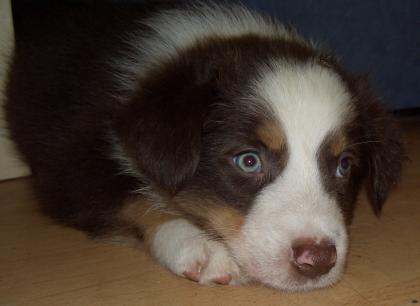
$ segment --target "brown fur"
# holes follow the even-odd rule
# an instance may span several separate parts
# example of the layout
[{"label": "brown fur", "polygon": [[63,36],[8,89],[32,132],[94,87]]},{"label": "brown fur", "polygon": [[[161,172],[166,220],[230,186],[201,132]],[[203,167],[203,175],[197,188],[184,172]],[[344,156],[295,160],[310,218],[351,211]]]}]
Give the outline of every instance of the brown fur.
[{"label": "brown fur", "polygon": [[142,235],[142,237],[145,247],[150,250],[151,244],[157,229],[162,224],[172,220],[180,218],[179,214],[172,211],[166,210],[159,208],[149,200],[148,200],[143,197],[137,197],[128,201],[124,206],[120,213],[119,218],[124,225],[130,224],[133,227],[138,228]]},{"label": "brown fur", "polygon": [[233,238],[240,233],[240,229],[244,222],[245,215],[243,211],[236,209],[230,204],[220,199],[209,197],[203,197],[196,194],[186,192],[182,192],[173,199],[173,204],[185,216],[193,223],[204,229],[214,237],[214,238],[229,239]]},{"label": "brown fur", "polygon": [[262,142],[272,151],[280,153],[285,146],[286,145],[286,141],[284,133],[281,129],[278,122],[273,121],[265,121],[257,127],[257,134]]},{"label": "brown fur", "polygon": [[347,138],[344,133],[340,132],[333,134],[329,147],[329,150],[331,155],[337,157],[339,157],[341,153],[345,150],[348,143]]}]

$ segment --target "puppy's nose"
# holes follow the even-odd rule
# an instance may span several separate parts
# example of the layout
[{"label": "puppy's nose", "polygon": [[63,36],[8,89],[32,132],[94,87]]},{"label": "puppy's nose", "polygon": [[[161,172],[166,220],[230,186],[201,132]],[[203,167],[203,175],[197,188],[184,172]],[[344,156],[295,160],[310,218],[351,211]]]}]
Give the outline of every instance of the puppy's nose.
[{"label": "puppy's nose", "polygon": [[304,239],[295,241],[292,246],[293,254],[293,262],[292,262],[299,274],[312,279],[327,273],[335,265],[337,257],[336,246],[328,240],[323,240],[319,243],[312,239]]}]

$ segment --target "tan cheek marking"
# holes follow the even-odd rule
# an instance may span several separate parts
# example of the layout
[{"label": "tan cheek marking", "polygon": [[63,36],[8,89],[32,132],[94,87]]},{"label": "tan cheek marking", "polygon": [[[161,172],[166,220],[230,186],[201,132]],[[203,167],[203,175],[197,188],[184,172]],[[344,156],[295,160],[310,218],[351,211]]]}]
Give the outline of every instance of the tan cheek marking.
[{"label": "tan cheek marking", "polygon": [[207,230],[207,231],[225,239],[229,239],[233,238],[239,234],[245,218],[244,214],[238,210],[231,207],[229,204],[222,201],[211,199],[205,199],[201,196],[185,193],[181,194],[173,201],[176,208],[185,213],[189,217],[190,221]]},{"label": "tan cheek marking", "polygon": [[281,151],[285,143],[285,138],[284,133],[280,127],[279,124],[273,121],[264,121],[257,129],[257,134],[262,142],[269,148],[274,151]]},{"label": "tan cheek marking", "polygon": [[240,231],[244,223],[245,219],[243,214],[236,210],[232,209],[228,207],[216,207],[211,209],[209,213],[209,222],[216,232],[221,236],[226,239],[231,239],[236,237],[240,235]]},{"label": "tan cheek marking", "polygon": [[155,207],[151,202],[146,199],[142,198],[131,199],[130,201],[121,212],[120,217],[122,221],[136,226],[142,230],[143,238],[146,248],[150,250],[150,247],[158,227],[162,224],[172,220],[180,218],[179,215],[169,211],[164,211]]},{"label": "tan cheek marking", "polygon": [[346,148],[347,144],[347,140],[344,134],[340,132],[333,136],[333,139],[330,145],[329,150],[332,156],[338,157]]}]

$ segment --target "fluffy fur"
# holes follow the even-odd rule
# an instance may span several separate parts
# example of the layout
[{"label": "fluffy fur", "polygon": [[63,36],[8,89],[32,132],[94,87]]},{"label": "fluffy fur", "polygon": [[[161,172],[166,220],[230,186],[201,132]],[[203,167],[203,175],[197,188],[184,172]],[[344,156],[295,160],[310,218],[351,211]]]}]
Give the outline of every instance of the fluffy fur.
[{"label": "fluffy fur", "polygon": [[[169,3],[145,8],[105,6],[100,8],[78,7],[21,8],[16,16],[16,50],[8,82],[6,112],[12,137],[33,171],[35,185],[45,212],[60,222],[80,229],[95,237],[110,238],[136,243],[141,240],[156,260],[176,274],[204,284],[236,284],[256,281],[275,288],[296,291],[328,286],[336,282],[343,273],[348,245],[346,225],[350,223],[358,192],[364,182],[375,213],[379,213],[388,193],[399,177],[403,152],[394,123],[364,78],[347,73],[331,55],[320,50],[278,22],[237,5],[196,4],[178,5]],[[251,152],[250,166],[259,161],[259,169],[248,172],[238,163],[238,159]]]}]

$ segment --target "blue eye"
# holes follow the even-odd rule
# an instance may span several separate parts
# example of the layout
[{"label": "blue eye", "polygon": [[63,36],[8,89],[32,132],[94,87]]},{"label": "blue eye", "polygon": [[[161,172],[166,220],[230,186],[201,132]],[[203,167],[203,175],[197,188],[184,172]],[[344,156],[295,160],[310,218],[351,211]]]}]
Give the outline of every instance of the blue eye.
[{"label": "blue eye", "polygon": [[243,171],[247,173],[260,173],[262,169],[262,166],[260,158],[257,153],[251,152],[245,152],[237,155],[233,158],[235,165]]},{"label": "blue eye", "polygon": [[352,164],[352,155],[348,153],[342,153],[338,161],[338,163],[335,175],[336,175],[336,177],[342,178],[348,176],[350,172]]}]

